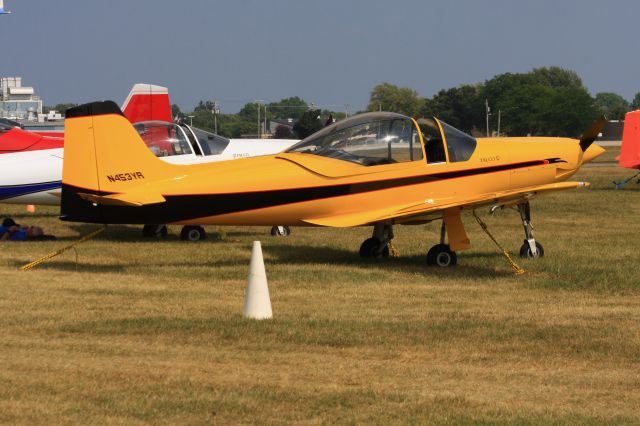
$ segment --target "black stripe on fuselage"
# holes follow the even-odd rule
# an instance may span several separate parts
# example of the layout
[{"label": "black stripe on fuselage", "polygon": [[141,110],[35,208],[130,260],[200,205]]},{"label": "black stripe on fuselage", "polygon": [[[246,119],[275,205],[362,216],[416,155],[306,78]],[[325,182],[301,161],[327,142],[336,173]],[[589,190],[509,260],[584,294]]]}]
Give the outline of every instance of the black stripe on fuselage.
[{"label": "black stripe on fuselage", "polygon": [[87,190],[63,184],[61,214],[61,220],[96,223],[131,224],[164,223],[179,222],[196,218],[243,212],[258,209],[377,191],[412,185],[518,169],[548,164],[548,159],[527,162],[454,171],[366,182],[302,188],[219,194],[175,195],[164,195],[167,202],[136,207],[104,205],[94,206],[89,202],[80,198],[76,193],[89,193],[97,195],[110,195],[110,193]]}]

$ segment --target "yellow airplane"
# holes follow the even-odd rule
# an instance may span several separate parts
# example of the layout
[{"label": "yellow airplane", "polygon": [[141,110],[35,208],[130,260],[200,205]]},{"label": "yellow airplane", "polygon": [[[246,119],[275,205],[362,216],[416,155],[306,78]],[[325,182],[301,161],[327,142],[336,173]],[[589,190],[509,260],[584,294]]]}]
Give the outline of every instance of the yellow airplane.
[{"label": "yellow airplane", "polygon": [[604,124],[604,118],[597,121],[580,139],[531,137],[476,139],[435,118],[417,120],[395,113],[379,112],[357,115],[331,125],[303,140],[280,154],[211,164],[173,165],[158,160],[148,149],[114,102],[108,101],[81,105],[66,112],[61,220],[78,222],[120,224],[168,223],[190,225],[273,225],[346,227],[373,226],[373,235],[360,246],[361,257],[387,257],[394,224],[419,224],[443,219],[440,243],[430,249],[426,259],[429,265],[449,266],[457,263],[456,251],[471,248],[461,217],[462,211],[483,206],[517,206],[525,229],[525,240],[520,255],[533,258],[544,255],[543,247],[534,240],[531,223],[529,199],[544,192],[588,186],[583,182],[566,182],[582,164],[600,155],[604,149],[592,144]]}]

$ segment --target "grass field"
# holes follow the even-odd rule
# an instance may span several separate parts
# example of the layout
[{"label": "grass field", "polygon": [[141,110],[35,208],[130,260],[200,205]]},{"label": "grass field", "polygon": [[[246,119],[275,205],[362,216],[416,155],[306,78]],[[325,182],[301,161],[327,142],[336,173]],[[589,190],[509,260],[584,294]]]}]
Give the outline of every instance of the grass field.
[{"label": "grass field", "polygon": [[[139,227],[115,226],[77,248],[78,264],[72,250],[27,273],[16,268],[66,244],[97,227],[58,222],[54,208],[40,208],[36,214],[24,214],[24,207],[0,206],[0,211],[21,221],[41,224],[60,239],[52,242],[3,243],[0,252],[0,423],[165,424],[280,424],[284,423],[393,424],[639,424],[640,416],[640,269],[638,265],[640,186],[634,182],[616,192],[610,180],[628,177],[633,171],[612,168],[588,168],[576,177],[593,183],[590,189],[555,193],[535,199],[531,204],[536,237],[545,247],[546,257],[535,261],[516,261],[528,271],[524,276],[514,276],[508,263],[469,215],[464,218],[474,248],[459,254],[459,265],[446,271],[425,266],[426,250],[438,240],[439,224],[396,228],[395,244],[401,256],[381,261],[361,261],[356,251],[371,229],[294,228],[290,238],[270,238],[267,228],[207,228],[212,238],[200,243],[179,242],[177,226],[165,241],[142,240]],[[275,319],[259,322],[241,318],[252,240],[262,241]],[[522,243],[523,233],[517,213],[506,210],[492,217],[479,211],[499,241],[514,254]]]}]

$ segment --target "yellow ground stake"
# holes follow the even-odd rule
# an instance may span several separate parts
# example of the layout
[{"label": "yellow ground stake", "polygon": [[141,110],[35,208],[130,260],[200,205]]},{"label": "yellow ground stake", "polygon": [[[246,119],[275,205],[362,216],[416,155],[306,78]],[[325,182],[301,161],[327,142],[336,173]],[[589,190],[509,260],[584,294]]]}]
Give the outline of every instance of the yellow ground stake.
[{"label": "yellow ground stake", "polygon": [[507,251],[501,246],[488,230],[487,226],[476,214],[474,209],[472,212],[477,221],[485,233],[488,235],[498,248],[504,255],[510,263],[513,270],[516,275],[523,275],[526,271],[514,262]]},{"label": "yellow ground stake", "polygon": [[[105,225],[104,227],[99,229],[84,236],[77,241],[63,248],[48,254],[41,258],[23,266],[19,268],[22,271],[27,271],[42,263],[71,249],[75,249],[75,246],[96,236],[105,230],[108,227]],[[76,253],[76,266],[77,264],[77,251]]]}]

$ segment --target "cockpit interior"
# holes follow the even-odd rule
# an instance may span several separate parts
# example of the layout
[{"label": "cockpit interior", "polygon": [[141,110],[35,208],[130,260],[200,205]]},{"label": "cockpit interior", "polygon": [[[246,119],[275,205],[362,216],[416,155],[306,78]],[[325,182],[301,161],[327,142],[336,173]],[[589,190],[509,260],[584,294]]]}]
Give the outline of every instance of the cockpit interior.
[{"label": "cockpit interior", "polygon": [[158,157],[162,157],[178,155],[195,155],[202,156],[217,155],[223,152],[228,145],[230,140],[221,136],[184,124],[178,124],[160,121],[146,121],[136,123],[133,125],[136,130],[150,150]]}]

